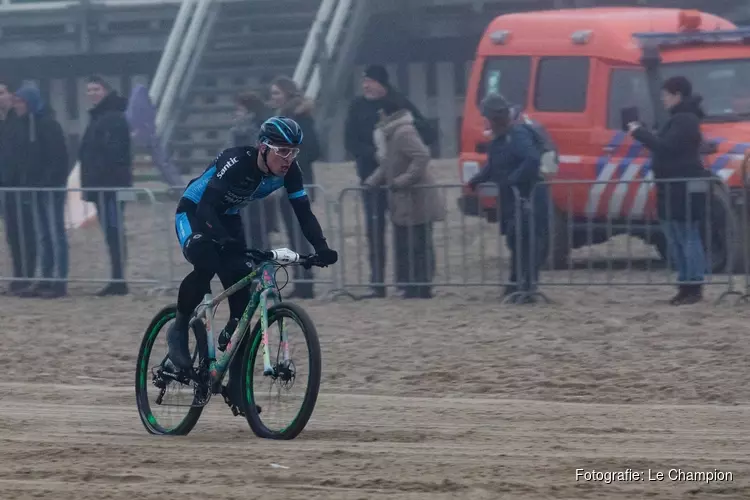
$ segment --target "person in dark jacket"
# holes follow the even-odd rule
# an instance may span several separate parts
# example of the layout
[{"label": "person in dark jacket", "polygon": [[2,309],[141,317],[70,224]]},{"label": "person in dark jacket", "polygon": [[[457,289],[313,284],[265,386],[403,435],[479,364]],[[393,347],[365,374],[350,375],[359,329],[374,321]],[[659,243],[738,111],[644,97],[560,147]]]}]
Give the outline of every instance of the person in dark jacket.
[{"label": "person in dark jacket", "polygon": [[[80,144],[79,155],[81,167],[81,187],[85,189],[84,196],[86,200],[95,203],[99,220],[109,249],[112,282],[99,292],[99,296],[128,294],[128,289],[124,277],[124,268],[126,256],[126,248],[124,218],[124,202],[119,201],[117,192],[111,188],[126,188],[132,186],[132,159],[130,130],[125,114],[127,107],[127,99],[119,95],[99,75],[87,78],[87,93],[93,105],[89,111],[90,120]],[[96,188],[110,188],[109,190],[96,190]]]},{"label": "person in dark jacket", "polygon": [[16,126],[18,120],[13,109],[13,94],[9,92],[7,85],[3,85],[3,101],[4,115],[0,132],[0,184],[5,188],[4,205],[5,233],[11,256],[14,280],[9,284],[8,293],[17,295],[30,287],[36,270],[37,258],[37,241],[36,228],[33,214],[32,193],[23,191],[13,191],[13,188],[27,188],[31,186],[32,176],[23,162],[21,151],[16,143],[21,140],[20,136],[23,131]]},{"label": "person in dark jacket", "polygon": [[[9,91],[10,87],[6,80],[0,77],[0,148],[2,147],[2,135],[4,126],[12,109],[12,93]],[[3,215],[5,203],[5,192],[0,190],[0,216]],[[2,174],[3,166],[0,162],[0,189],[3,189],[2,178]],[[2,150],[0,149],[0,160],[2,157]]]},{"label": "person in dark jacket", "polygon": [[[34,224],[41,249],[41,273],[43,280],[34,286],[19,292],[20,296],[51,298],[67,295],[68,261],[68,244],[64,220],[66,197],[65,187],[70,170],[66,142],[62,127],[54,118],[52,111],[45,104],[37,87],[24,85],[16,91],[14,98],[14,111],[16,117],[9,128],[10,139],[12,143],[12,164],[19,172],[19,176],[27,175],[25,185],[44,188],[55,188],[59,190],[42,190],[31,193],[31,206],[34,217]],[[31,257],[31,249],[26,250]]]},{"label": "person in dark jacket", "polygon": [[685,77],[675,76],[665,81],[662,86],[662,101],[670,116],[661,128],[654,134],[638,123],[627,124],[631,135],[651,151],[654,177],[657,181],[657,207],[659,219],[667,240],[669,250],[678,270],[678,293],[669,301],[674,305],[691,304],[702,300],[702,285],[707,264],[700,231],[700,222],[705,215],[706,205],[713,180],[710,173],[703,165],[700,150],[703,140],[700,128],[701,120],[705,115],[700,105],[702,98],[698,95],[693,94],[691,83]]},{"label": "person in dark jacket", "polygon": [[481,112],[490,124],[493,137],[489,147],[487,163],[483,169],[468,182],[472,190],[482,183],[493,182],[498,185],[498,202],[500,206],[500,233],[506,237],[506,242],[511,254],[510,284],[504,291],[508,300],[530,300],[528,293],[536,288],[545,247],[544,243],[547,227],[549,195],[546,185],[539,182],[543,180],[540,170],[541,153],[529,128],[523,124],[512,120],[510,104],[500,94],[490,94],[481,102]]},{"label": "person in dark jacket", "polygon": [[[313,163],[321,157],[321,148],[315,129],[313,114],[314,105],[312,101],[306,98],[293,80],[287,77],[282,76],[274,79],[270,87],[270,104],[277,115],[284,116],[294,119],[300,126],[304,132],[303,143],[297,161],[302,171],[304,185],[311,185],[315,183]],[[281,200],[280,209],[291,245],[293,250],[304,254],[313,252],[312,248],[304,237],[291,205],[287,200]],[[304,280],[308,282],[296,283],[293,293],[288,296],[291,298],[314,298],[313,275],[312,269],[305,269],[300,266],[294,266],[294,280]],[[309,189],[309,194],[311,201],[315,201],[315,189]]]},{"label": "person in dark jacket", "polygon": [[[361,184],[379,167],[373,137],[374,131],[380,119],[379,112],[382,100],[387,97],[399,103],[399,107],[408,110],[414,118],[414,124],[425,145],[430,146],[435,142],[435,134],[423,116],[409,100],[392,86],[386,68],[380,65],[371,65],[365,69],[362,81],[362,95],[354,99],[349,108],[345,126],[345,148],[354,157],[357,173]],[[368,242],[371,274],[370,283],[375,297],[385,297],[384,276],[386,262],[385,241],[386,213],[388,203],[386,190],[368,190],[363,193],[366,231]]]}]

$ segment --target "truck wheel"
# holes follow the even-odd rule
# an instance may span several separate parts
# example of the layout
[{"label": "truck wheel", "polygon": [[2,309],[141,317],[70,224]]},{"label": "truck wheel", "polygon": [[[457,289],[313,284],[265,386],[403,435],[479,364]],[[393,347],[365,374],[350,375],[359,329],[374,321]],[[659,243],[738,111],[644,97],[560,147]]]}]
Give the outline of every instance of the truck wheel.
[{"label": "truck wheel", "polygon": [[739,206],[734,209],[735,219],[737,230],[736,236],[734,240],[734,269],[735,273],[742,274],[750,273],[750,207],[745,207],[743,202],[743,206]]},{"label": "truck wheel", "polygon": [[[728,191],[722,186],[714,188],[710,209],[711,220],[709,224],[702,224],[701,233],[706,257],[710,262],[712,274],[718,274],[728,272],[739,271],[738,267],[744,267],[742,259],[742,238],[738,237],[737,222],[732,208]],[[667,259],[668,246],[666,238],[662,234],[653,236],[652,241],[663,260]]]},{"label": "truck wheel", "polygon": [[552,270],[568,269],[570,265],[570,255],[572,244],[568,228],[568,216],[554,207],[550,222],[549,229],[549,235],[545,242],[546,250],[545,269]]},{"label": "truck wheel", "polygon": [[710,206],[711,214],[711,221],[707,224],[702,224],[701,232],[703,239],[706,256],[710,263],[712,273],[732,273],[735,268],[735,263],[739,261],[735,252],[738,230],[728,190],[721,185],[714,188]]}]

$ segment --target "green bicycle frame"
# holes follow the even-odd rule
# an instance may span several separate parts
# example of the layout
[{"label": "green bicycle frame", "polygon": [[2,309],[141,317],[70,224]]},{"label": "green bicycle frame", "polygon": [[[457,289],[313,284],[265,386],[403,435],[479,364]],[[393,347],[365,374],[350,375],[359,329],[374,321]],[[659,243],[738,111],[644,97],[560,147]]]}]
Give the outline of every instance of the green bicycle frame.
[{"label": "green bicycle frame", "polygon": [[[207,335],[209,372],[211,379],[212,392],[216,394],[220,392],[222,382],[230,364],[245,336],[250,329],[249,323],[259,305],[261,309],[260,315],[264,369],[264,376],[274,375],[274,368],[270,363],[268,324],[268,302],[275,304],[279,302],[278,288],[276,282],[274,264],[270,262],[263,262],[254,271],[215,297],[210,294],[206,294],[203,301],[196,309],[195,317],[190,322],[205,320]],[[254,287],[251,299],[243,313],[223,355],[217,361],[216,356],[216,343],[213,328],[215,311],[218,304],[236,292],[249,285]],[[280,321],[279,326],[281,338],[281,345],[285,362],[289,361],[289,347],[285,330]]]}]

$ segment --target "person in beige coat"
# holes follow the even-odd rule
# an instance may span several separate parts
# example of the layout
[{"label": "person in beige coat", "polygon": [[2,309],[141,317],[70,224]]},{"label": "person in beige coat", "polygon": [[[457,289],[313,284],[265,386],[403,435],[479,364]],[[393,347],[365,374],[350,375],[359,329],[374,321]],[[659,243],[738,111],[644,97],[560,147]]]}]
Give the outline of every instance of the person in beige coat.
[{"label": "person in beige coat", "polygon": [[404,298],[431,298],[435,261],[432,228],[433,223],[444,219],[447,212],[441,190],[434,188],[421,188],[416,186],[435,184],[429,170],[430,154],[415,127],[413,114],[397,100],[385,97],[381,102],[380,111],[381,119],[375,129],[374,136],[379,166],[363,183],[368,187],[384,187],[388,189],[388,206],[394,229],[396,279],[399,284],[403,284]]}]

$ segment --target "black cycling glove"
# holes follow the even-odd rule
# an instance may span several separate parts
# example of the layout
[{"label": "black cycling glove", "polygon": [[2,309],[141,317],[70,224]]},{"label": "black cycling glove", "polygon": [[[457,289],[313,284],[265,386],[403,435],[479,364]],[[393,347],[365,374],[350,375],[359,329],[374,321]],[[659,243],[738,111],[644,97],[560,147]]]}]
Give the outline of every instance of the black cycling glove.
[{"label": "black cycling glove", "polygon": [[316,251],[317,257],[316,259],[319,266],[324,267],[335,264],[338,259],[338,255],[336,251],[329,248],[324,248]]}]

